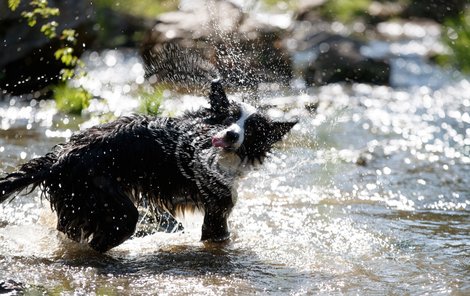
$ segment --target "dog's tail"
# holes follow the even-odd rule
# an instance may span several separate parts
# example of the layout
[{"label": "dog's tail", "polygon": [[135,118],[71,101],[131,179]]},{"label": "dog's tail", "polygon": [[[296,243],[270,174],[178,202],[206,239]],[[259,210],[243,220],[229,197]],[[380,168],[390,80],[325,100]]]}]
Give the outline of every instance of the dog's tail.
[{"label": "dog's tail", "polygon": [[55,153],[51,152],[42,157],[33,159],[21,166],[18,171],[11,173],[0,179],[0,202],[6,201],[9,197],[14,196],[30,186],[31,191],[43,182],[51,173],[51,166],[57,161],[57,157]]}]

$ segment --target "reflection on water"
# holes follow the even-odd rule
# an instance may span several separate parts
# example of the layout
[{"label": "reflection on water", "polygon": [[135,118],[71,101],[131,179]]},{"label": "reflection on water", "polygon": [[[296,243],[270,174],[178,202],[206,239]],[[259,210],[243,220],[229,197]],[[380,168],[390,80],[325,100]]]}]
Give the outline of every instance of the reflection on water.
[{"label": "reflection on water", "polygon": [[[409,69],[417,59],[404,57],[397,58],[393,79],[398,83],[396,88],[358,84],[350,86],[335,84],[309,90],[300,95],[262,98],[261,103],[272,106],[267,112],[274,116],[301,119],[292,133],[278,148],[264,166],[252,172],[240,183],[238,203],[231,217],[232,241],[222,248],[199,243],[201,216],[185,217],[186,231],[169,234],[161,233],[135,238],[102,255],[64,239],[54,228],[55,220],[46,201],[41,202],[36,192],[0,207],[0,280],[10,279],[27,285],[30,290],[69,294],[184,294],[207,295],[234,294],[325,294],[336,293],[359,294],[449,294],[462,295],[470,293],[470,176],[470,81],[418,62],[414,71]],[[65,139],[76,129],[96,123],[98,113],[112,112],[118,115],[132,111],[138,105],[132,95],[136,84],[141,84],[141,63],[134,53],[110,52],[88,54],[95,67],[83,85],[107,98],[108,102],[94,102],[89,115],[84,118],[74,118],[57,113],[50,102],[3,102],[0,106],[0,170],[9,172],[19,163],[46,152],[53,145]],[[184,96],[165,104],[168,113],[174,114],[182,108],[204,103],[202,98]],[[316,115],[303,106],[320,101]],[[123,67],[131,70],[118,75]],[[400,59],[408,59],[402,68]],[[413,79],[413,84],[401,83]],[[439,84],[432,83],[439,76]]]}]

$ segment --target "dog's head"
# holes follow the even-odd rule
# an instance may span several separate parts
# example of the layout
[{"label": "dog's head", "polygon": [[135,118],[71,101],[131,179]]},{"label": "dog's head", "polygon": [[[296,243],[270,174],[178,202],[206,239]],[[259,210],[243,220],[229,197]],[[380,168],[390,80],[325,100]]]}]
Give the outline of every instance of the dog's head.
[{"label": "dog's head", "polygon": [[253,163],[257,159],[260,163],[276,142],[280,141],[283,137],[297,122],[275,122],[266,116],[257,111],[257,109],[250,105],[245,103],[234,102],[228,100],[220,81],[217,80],[212,82],[209,98],[211,107],[210,110],[212,123],[221,127],[221,130],[216,133],[212,138],[212,146],[222,149],[228,152],[233,152],[240,156],[241,159],[247,159]]}]

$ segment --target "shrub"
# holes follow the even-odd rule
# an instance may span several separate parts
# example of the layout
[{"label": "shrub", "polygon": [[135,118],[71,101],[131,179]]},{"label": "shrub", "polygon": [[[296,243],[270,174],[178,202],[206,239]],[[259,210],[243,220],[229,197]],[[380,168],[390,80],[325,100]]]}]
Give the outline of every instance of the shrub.
[{"label": "shrub", "polygon": [[470,73],[470,10],[467,10],[466,12],[455,18],[449,19],[444,23],[443,32],[443,41],[449,48],[451,52],[447,55],[442,55],[437,57],[438,63],[442,65],[449,65],[455,67],[463,72]]},{"label": "shrub", "polygon": [[53,96],[57,107],[61,112],[80,115],[83,109],[87,108],[89,106],[92,95],[82,87],[74,88],[68,86],[64,83],[58,85],[53,87]]},{"label": "shrub", "polygon": [[359,17],[368,15],[368,9],[371,4],[372,0],[357,0],[353,1],[349,0],[330,0],[326,1],[322,8],[322,14],[328,18],[332,20],[338,20],[345,23],[348,23],[353,21]]},{"label": "shrub", "polygon": [[164,96],[165,88],[161,86],[156,86],[153,92],[148,92],[142,91],[139,93],[139,97],[141,101],[139,112],[146,114],[153,115],[159,115],[161,110],[160,109],[161,104],[164,98]]}]

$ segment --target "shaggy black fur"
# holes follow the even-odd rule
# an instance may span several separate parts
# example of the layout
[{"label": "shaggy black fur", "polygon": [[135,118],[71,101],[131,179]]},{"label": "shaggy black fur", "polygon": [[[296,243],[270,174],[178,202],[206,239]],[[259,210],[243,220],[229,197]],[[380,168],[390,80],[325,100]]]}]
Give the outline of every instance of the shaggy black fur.
[{"label": "shaggy black fur", "polygon": [[[296,123],[285,123],[273,122],[258,113],[253,114],[245,120],[243,145],[236,149],[213,147],[211,143],[212,136],[240,118],[240,105],[227,99],[220,82],[216,81],[212,84],[209,98],[211,107],[187,114],[180,118],[163,118],[135,115],[120,118],[113,122],[93,127],[72,136],[69,142],[55,146],[52,151],[46,155],[23,164],[17,171],[0,179],[0,203],[24,189],[39,186],[58,216],[57,229],[75,241],[88,242],[93,249],[104,252],[122,243],[134,233],[138,217],[137,205],[144,203],[164,209],[173,214],[182,207],[199,207],[204,213],[201,240],[222,241],[229,237],[227,220],[236,199],[233,185],[241,170],[257,160],[261,161],[272,147]],[[225,164],[224,160],[231,157],[238,161]]]}]

